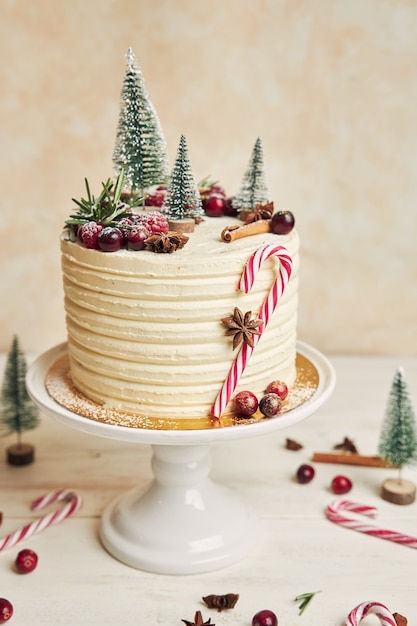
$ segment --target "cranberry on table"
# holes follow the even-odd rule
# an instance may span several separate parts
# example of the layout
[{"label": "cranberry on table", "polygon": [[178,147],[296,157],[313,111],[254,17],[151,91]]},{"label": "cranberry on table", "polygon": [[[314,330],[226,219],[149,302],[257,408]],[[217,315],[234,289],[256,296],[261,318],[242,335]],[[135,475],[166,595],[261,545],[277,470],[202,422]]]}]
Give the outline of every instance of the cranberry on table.
[{"label": "cranberry on table", "polygon": [[13,607],[11,603],[6,599],[4,598],[0,598],[0,622],[1,624],[6,622],[7,621],[12,617],[13,613]]},{"label": "cranberry on table", "polygon": [[302,464],[298,469],[296,473],[296,477],[298,482],[301,484],[306,484],[312,481],[315,475],[315,470],[311,465],[307,464]]},{"label": "cranberry on table", "polygon": [[282,381],[271,381],[273,382],[269,383],[267,387],[265,392],[266,394],[270,393],[274,393],[278,395],[281,399],[281,400],[285,400],[288,394],[288,387],[286,383]]},{"label": "cranberry on table", "polygon": [[218,193],[213,193],[205,200],[204,205],[204,210],[207,216],[212,217],[220,217],[225,214],[226,204],[226,200],[224,196]]},{"label": "cranberry on table", "polygon": [[270,227],[272,232],[276,234],[283,235],[287,234],[293,230],[295,223],[295,219],[292,211],[285,211],[279,211],[274,214],[273,215],[270,221]]},{"label": "cranberry on table", "polygon": [[274,417],[280,413],[282,406],[282,402],[280,397],[275,393],[266,393],[261,399],[259,403],[259,408],[263,415],[269,418]]},{"label": "cranberry on table", "polygon": [[342,475],[338,475],[333,478],[330,488],[334,494],[341,495],[349,492],[352,488],[352,481],[347,477]]},{"label": "cranberry on table", "polygon": [[255,614],[252,620],[252,626],[278,626],[278,621],[277,617],[273,611],[265,609],[260,611]]},{"label": "cranberry on table", "polygon": [[234,402],[234,408],[237,414],[242,417],[250,417],[255,413],[258,408],[258,400],[256,396],[252,392],[248,391],[242,391],[235,395]]},{"label": "cranberry on table", "polygon": [[22,549],[18,554],[15,561],[15,565],[16,569],[19,573],[24,574],[31,572],[36,568],[38,561],[38,557],[36,553],[32,550],[28,549]]}]

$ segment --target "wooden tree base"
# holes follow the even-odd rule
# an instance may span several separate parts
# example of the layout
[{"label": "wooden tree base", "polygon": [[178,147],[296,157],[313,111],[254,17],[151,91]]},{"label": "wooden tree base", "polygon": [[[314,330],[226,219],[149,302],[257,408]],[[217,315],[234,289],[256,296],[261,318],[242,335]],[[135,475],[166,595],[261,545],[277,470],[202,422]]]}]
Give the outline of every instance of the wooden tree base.
[{"label": "wooden tree base", "polygon": [[25,443],[20,444],[14,444],[10,446],[6,449],[7,457],[7,461],[10,465],[17,466],[22,466],[30,464],[34,461],[35,457],[35,449],[33,445]]},{"label": "wooden tree base", "polygon": [[381,489],[381,497],[385,500],[395,504],[404,505],[413,503],[415,501],[416,493],[416,486],[411,481],[396,479],[388,479],[383,482]]},{"label": "wooden tree base", "polygon": [[179,220],[168,220],[168,226],[169,230],[181,233],[190,233],[194,232],[195,228],[195,220],[191,218],[186,218]]}]

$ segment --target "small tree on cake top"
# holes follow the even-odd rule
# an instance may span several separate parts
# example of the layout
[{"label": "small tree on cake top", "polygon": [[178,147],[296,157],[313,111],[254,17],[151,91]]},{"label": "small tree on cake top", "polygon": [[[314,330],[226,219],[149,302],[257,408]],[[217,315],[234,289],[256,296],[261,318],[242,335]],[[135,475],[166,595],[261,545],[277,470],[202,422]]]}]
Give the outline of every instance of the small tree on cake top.
[{"label": "small tree on cake top", "polygon": [[204,215],[201,198],[198,187],[195,181],[188,153],[187,143],[184,135],[181,135],[175,163],[171,175],[164,206],[164,213],[172,220],[181,220],[185,218],[191,218],[195,219]]},{"label": "small tree on cake top", "polygon": [[401,469],[403,466],[417,461],[417,440],[416,423],[414,411],[409,394],[403,368],[399,368],[396,373],[391,386],[379,443],[378,450],[381,457],[393,465],[397,466]]},{"label": "small tree on cake top", "polygon": [[39,422],[37,410],[28,394],[25,381],[27,368],[25,358],[20,348],[18,340],[15,335],[8,355],[0,399],[0,428],[5,431],[5,435],[17,433],[18,439],[17,445],[9,447],[12,451],[9,455],[9,462],[16,464],[24,464],[33,460],[33,447],[27,444],[24,450],[21,440],[22,432],[36,428]]},{"label": "small tree on cake top", "polygon": [[269,202],[269,195],[267,187],[264,167],[263,146],[259,137],[255,142],[247,169],[243,177],[240,189],[233,199],[232,204],[238,211],[245,210],[253,210],[257,204],[265,204]]},{"label": "small tree on cake top", "polygon": [[146,90],[142,73],[138,66],[132,49],[130,47],[127,53],[127,68],[121,94],[120,112],[113,158],[116,176],[124,169],[126,185],[132,193],[144,195],[147,188],[165,182],[168,175],[168,158],[165,140],[158,116]]}]

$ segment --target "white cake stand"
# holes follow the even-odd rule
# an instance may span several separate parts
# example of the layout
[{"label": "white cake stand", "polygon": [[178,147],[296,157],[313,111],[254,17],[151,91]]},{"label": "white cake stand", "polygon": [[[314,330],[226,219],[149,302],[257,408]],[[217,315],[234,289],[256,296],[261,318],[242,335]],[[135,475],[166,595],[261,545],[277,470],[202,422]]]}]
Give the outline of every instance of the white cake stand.
[{"label": "white cake stand", "polygon": [[317,350],[306,344],[298,342],[297,352],[307,358],[316,368],[319,379],[318,386],[310,399],[279,417],[231,427],[194,430],[155,430],[125,427],[98,422],[73,413],[56,402],[46,390],[45,379],[50,367],[66,352],[66,344],[62,344],[44,353],[28,369],[26,381],[29,394],[44,414],[79,430],[95,435],[118,440],[153,445],[152,467],[154,478],[146,492],[136,489],[120,496],[105,511],[101,519],[100,538],[107,551],[122,562],[141,570],[164,574],[191,574],[215,570],[238,561],[250,550],[257,538],[258,519],[255,513],[240,500],[235,492],[210,480],[210,444],[267,434],[294,425],[314,413],[332,393],[335,383],[335,372],[328,360]]}]

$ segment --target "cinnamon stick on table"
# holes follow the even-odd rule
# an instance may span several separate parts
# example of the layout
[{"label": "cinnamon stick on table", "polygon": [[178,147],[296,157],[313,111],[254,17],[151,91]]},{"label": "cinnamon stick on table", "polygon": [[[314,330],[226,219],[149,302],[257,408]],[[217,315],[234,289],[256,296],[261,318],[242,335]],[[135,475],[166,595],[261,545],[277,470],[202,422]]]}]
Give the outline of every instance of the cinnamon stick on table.
[{"label": "cinnamon stick on table", "polygon": [[331,463],[374,467],[392,467],[394,466],[378,456],[368,456],[355,453],[346,452],[342,453],[314,452],[311,461],[314,462]]}]

